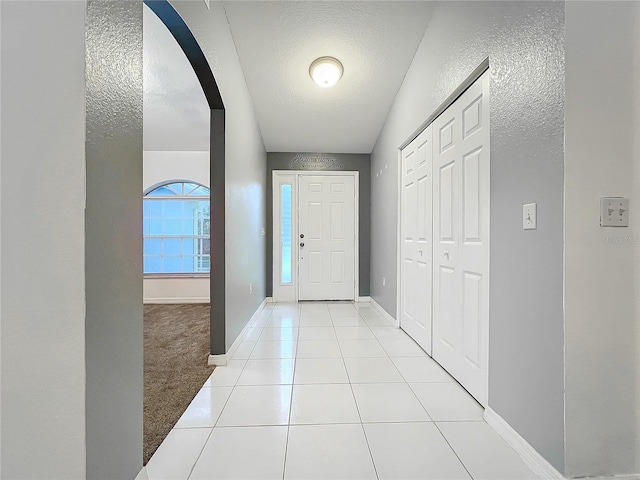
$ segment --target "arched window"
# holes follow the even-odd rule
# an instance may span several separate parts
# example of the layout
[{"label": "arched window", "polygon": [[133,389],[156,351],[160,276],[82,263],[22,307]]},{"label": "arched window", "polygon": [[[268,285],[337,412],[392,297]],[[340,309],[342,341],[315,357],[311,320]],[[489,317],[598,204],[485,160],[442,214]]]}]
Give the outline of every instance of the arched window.
[{"label": "arched window", "polygon": [[144,272],[146,274],[179,274],[210,273],[210,189],[194,182],[180,181],[170,181],[153,187],[145,193],[143,201]]}]

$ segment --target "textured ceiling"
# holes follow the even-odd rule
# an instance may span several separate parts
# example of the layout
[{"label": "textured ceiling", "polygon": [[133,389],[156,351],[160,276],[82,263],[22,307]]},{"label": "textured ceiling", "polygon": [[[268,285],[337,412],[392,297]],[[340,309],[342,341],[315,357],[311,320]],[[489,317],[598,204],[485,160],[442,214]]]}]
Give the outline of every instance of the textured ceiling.
[{"label": "textured ceiling", "polygon": [[[431,17],[434,2],[418,1],[223,1],[240,60],[253,101],[267,151],[346,153],[370,153]],[[328,89],[317,87],[309,77],[308,67],[315,58],[329,55],[337,58],[344,64],[344,76],[335,87]]]},{"label": "textured ceiling", "polygon": [[[430,19],[434,2],[415,1],[224,1],[224,5],[240,60],[253,101],[267,151],[341,153],[370,153]],[[146,5],[144,11],[144,150],[209,150],[209,109],[201,87],[188,61],[168,30]],[[335,87],[328,89],[317,87],[309,77],[308,68],[313,59],[325,55],[336,56],[344,65],[344,76]]]}]

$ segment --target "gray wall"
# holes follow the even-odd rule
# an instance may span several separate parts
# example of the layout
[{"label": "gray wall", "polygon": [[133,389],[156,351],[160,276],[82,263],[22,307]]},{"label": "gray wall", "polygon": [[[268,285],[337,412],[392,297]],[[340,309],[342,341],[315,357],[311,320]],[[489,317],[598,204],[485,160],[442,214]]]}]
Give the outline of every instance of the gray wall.
[{"label": "gray wall", "polygon": [[[226,248],[225,282],[226,324],[225,341],[227,351],[265,298],[265,238],[261,233],[265,225],[266,154],[260,131],[256,121],[252,100],[249,94],[223,7],[221,2],[212,2],[210,11],[201,1],[173,0],[172,4],[188,25],[203,51],[211,67],[225,105],[225,179],[226,213],[225,228]],[[248,292],[252,284],[252,294]]]},{"label": "gray wall", "polygon": [[142,198],[141,193],[142,175],[142,0],[126,1],[91,0],[87,5],[86,32],[87,64],[86,89],[86,198],[85,232],[86,266],[86,434],[87,479],[130,479],[136,476],[142,465],[143,340],[142,335]]},{"label": "gray wall", "polygon": [[[372,297],[395,317],[396,310],[397,159],[399,146],[486,57],[490,59],[491,91],[491,228],[489,405],[557,469],[564,470],[563,287],[564,80],[564,2],[501,2],[438,2],[422,43],[406,76],[372,154],[372,169],[383,174],[372,178]],[[538,230],[522,231],[522,204],[538,203]],[[382,277],[386,277],[386,287],[382,287]]]},{"label": "gray wall", "polygon": [[272,174],[273,170],[333,170],[356,171],[360,172],[359,181],[359,296],[370,296],[370,277],[371,213],[371,157],[367,154],[347,154],[333,153],[327,154],[270,152],[267,156],[267,190],[266,207],[267,211],[266,226],[266,296],[273,296],[273,219]]},{"label": "gray wall", "polygon": [[85,388],[84,225],[85,3],[77,1],[4,2],[0,4],[2,20],[1,27],[2,143],[1,147],[2,259],[1,282],[2,351],[1,477],[9,479],[85,479]]},{"label": "gray wall", "polygon": [[[636,2],[566,2],[566,91],[565,282],[566,472],[568,476],[591,476],[640,473],[640,135],[640,4]],[[599,203],[602,196],[627,196],[630,200],[631,225],[627,228],[603,228],[599,226]]]}]

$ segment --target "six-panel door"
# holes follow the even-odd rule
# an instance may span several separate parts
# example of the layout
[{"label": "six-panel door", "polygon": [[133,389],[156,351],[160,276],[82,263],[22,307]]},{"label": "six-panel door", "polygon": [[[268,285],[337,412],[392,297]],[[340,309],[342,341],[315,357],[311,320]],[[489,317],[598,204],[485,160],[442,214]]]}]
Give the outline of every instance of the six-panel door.
[{"label": "six-panel door", "polygon": [[427,353],[431,354],[432,332],[431,316],[432,272],[432,151],[431,128],[429,127],[402,150],[401,161],[402,183],[401,206],[401,243],[400,288],[401,292],[400,305],[400,325]]},{"label": "six-panel door", "polygon": [[299,215],[298,226],[299,278],[298,300],[355,300],[355,180],[353,176],[341,176],[301,175],[299,181]]},{"label": "six-panel door", "polygon": [[442,114],[433,123],[434,202],[433,295],[433,357],[446,369],[483,405],[487,404],[488,384],[489,266],[489,106],[488,102],[489,76],[486,72]]}]

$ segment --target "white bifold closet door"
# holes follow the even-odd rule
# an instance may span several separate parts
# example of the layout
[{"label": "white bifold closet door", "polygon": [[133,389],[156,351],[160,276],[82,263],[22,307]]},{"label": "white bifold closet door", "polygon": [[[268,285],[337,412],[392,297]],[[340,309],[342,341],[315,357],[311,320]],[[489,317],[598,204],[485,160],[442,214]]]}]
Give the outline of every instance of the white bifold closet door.
[{"label": "white bifold closet door", "polygon": [[427,353],[431,354],[432,338],[431,312],[432,276],[432,152],[431,127],[429,127],[402,150],[401,159],[401,247],[400,260],[401,289],[400,302],[400,325]]},{"label": "white bifold closet door", "polygon": [[489,208],[490,204],[489,119],[489,76],[487,71],[432,123],[434,176],[433,187],[433,357],[483,405],[487,405],[488,389],[489,266]]}]

